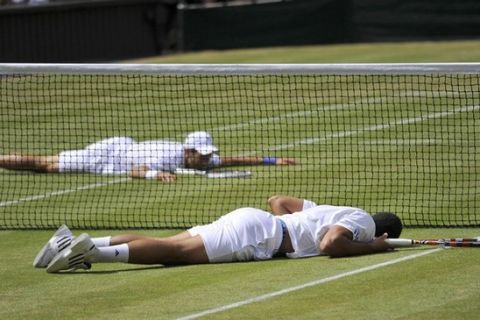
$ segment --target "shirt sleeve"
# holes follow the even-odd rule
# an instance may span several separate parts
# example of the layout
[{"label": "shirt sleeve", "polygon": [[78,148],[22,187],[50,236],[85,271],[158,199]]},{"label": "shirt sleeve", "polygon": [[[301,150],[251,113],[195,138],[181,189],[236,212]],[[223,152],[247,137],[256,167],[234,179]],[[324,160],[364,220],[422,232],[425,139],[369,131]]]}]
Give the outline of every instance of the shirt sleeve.
[{"label": "shirt sleeve", "polygon": [[347,229],[352,232],[353,237],[352,241],[367,242],[374,240],[375,230],[375,224],[372,217],[368,214],[364,212],[360,211],[356,211],[343,217],[343,218],[334,225],[339,225]]},{"label": "shirt sleeve", "polygon": [[305,210],[312,208],[317,206],[318,205],[314,202],[310,200],[304,199],[303,202],[303,206],[302,211]]}]

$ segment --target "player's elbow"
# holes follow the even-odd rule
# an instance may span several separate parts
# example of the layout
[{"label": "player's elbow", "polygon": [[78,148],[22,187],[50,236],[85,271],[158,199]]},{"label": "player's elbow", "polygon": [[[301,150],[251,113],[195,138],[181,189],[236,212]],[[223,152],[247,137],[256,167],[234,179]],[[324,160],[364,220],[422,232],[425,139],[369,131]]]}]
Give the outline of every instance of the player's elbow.
[{"label": "player's elbow", "polygon": [[281,215],[289,212],[285,209],[285,198],[276,194],[268,199],[268,204],[271,209],[272,213],[275,215]]},{"label": "player's elbow", "polygon": [[328,237],[324,238],[320,243],[320,249],[321,253],[325,254],[331,257],[342,257],[347,255],[348,250],[344,236],[339,234],[335,234],[335,235]]}]

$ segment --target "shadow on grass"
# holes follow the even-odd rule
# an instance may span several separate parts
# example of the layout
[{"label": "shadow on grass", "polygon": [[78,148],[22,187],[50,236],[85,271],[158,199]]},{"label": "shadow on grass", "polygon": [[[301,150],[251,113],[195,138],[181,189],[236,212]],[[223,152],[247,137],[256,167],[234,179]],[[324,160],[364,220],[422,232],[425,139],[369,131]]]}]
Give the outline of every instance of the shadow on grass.
[{"label": "shadow on grass", "polygon": [[89,270],[67,271],[63,271],[53,274],[58,275],[80,275],[91,274],[98,275],[113,274],[136,271],[137,272],[153,270],[158,269],[166,269],[186,267],[191,267],[196,265],[174,265],[170,266],[166,265],[153,265],[151,266],[144,266],[125,268],[121,269],[107,270]]},{"label": "shadow on grass", "polygon": [[[136,271],[134,272],[148,271],[158,269],[163,269],[180,268],[200,266],[205,264],[188,264],[184,265],[156,265],[148,266],[130,267],[121,269],[107,270],[89,270],[67,271],[63,271],[54,274],[61,275],[85,275],[85,274],[102,275],[113,274]],[[256,263],[275,263],[275,261],[289,261],[293,260],[283,256],[281,257],[276,257],[270,260],[256,261],[236,262],[226,263],[222,263],[222,265],[225,264],[233,265],[237,264]],[[432,248],[431,247],[424,247],[407,248],[400,250],[391,250],[383,252],[376,253],[373,255],[383,255],[403,251],[410,251],[427,250]],[[325,256],[311,257],[314,258],[324,258],[336,260],[345,259],[354,259],[362,257],[361,255],[356,256],[332,258]],[[220,265],[218,264],[210,264],[213,265]]]},{"label": "shadow on grass", "polygon": [[130,272],[135,271],[136,272],[152,270],[157,269],[164,269],[168,267],[166,267],[161,265],[158,265],[154,266],[143,267],[133,268],[129,268],[110,270],[87,270],[71,271],[67,271],[55,273],[57,275],[83,275],[88,274],[97,275],[114,274],[119,273]]}]

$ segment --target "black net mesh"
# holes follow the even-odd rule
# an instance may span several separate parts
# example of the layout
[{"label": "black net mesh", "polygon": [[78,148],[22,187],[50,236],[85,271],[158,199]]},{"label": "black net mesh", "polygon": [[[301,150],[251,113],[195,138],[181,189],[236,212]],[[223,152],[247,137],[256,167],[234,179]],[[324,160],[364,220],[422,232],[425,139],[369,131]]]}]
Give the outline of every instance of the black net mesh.
[{"label": "black net mesh", "polygon": [[[0,75],[0,172],[0,229],[52,228],[65,223],[74,228],[181,228],[209,222],[239,207],[254,207],[266,209],[268,196],[282,194],[311,199],[318,203],[361,207],[372,213],[379,211],[397,212],[407,226],[480,226],[480,96],[478,75],[218,75],[192,76],[140,75],[77,75],[54,74],[17,75]],[[249,170],[250,177],[212,179],[202,175],[178,175],[173,182],[130,178],[128,173],[138,165],[146,164],[153,170],[169,172],[184,165],[183,143],[187,133],[203,130],[211,134],[223,165],[229,156],[259,159],[256,164],[231,167],[215,164],[214,171]],[[133,152],[134,146],[150,140],[168,140],[168,146],[175,146],[175,161],[164,157],[173,150],[151,150],[148,156]],[[58,169],[62,162],[77,161],[78,171],[48,174],[41,171]],[[267,164],[283,158],[294,158],[298,164],[284,166]],[[78,150],[75,160],[67,150]]]}]

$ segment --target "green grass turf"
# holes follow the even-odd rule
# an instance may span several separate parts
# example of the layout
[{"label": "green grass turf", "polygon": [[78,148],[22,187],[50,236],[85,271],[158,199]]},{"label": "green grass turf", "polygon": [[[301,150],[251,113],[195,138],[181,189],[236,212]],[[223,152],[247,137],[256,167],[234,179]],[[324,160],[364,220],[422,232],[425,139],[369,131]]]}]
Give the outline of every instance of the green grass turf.
[{"label": "green grass turf", "polygon": [[[115,264],[95,265],[93,271],[53,276],[32,268],[31,263],[37,251],[50,236],[51,231],[0,231],[0,275],[0,318],[5,319],[112,319],[173,319],[376,264],[430,249],[406,249],[387,254],[341,259],[316,258],[297,260],[276,260],[266,262],[192,266],[172,268]],[[448,175],[440,166],[431,166],[432,174],[424,172],[398,180],[400,188],[390,190],[389,195],[379,199],[374,195],[385,190],[385,186],[369,184],[353,187],[346,182],[353,177],[341,176],[345,166],[361,168],[366,164],[363,155],[369,152],[394,152],[392,159],[412,149],[422,150],[424,161],[431,160],[428,149],[446,155],[443,161],[455,163],[456,155],[466,147],[476,151],[476,145],[458,146],[451,151],[440,145],[396,145],[380,142],[393,139],[398,131],[392,130],[384,137],[369,133],[364,136],[350,138],[350,142],[361,142],[355,151],[337,143],[331,155],[300,166],[287,168],[254,168],[254,178],[249,180],[221,181],[205,181],[198,177],[183,177],[174,185],[155,184],[143,181],[126,182],[26,203],[1,209],[2,218],[29,226],[33,213],[50,228],[64,221],[75,222],[79,228],[86,223],[96,223],[98,210],[108,217],[99,228],[106,227],[122,219],[125,224],[136,225],[126,218],[140,210],[149,212],[149,223],[154,223],[158,208],[175,209],[179,203],[186,204],[185,211],[191,211],[202,205],[190,196],[202,196],[220,204],[214,216],[246,203],[237,201],[249,191],[252,198],[252,205],[264,207],[266,196],[275,193],[313,194],[312,188],[297,182],[288,188],[289,183],[306,179],[315,179],[321,182],[315,191],[324,194],[326,198],[341,203],[346,195],[368,190],[370,198],[357,200],[371,205],[371,209],[400,207],[391,197],[415,195],[407,182],[412,177],[423,183],[420,190],[438,189],[437,181],[446,184]],[[408,261],[293,292],[274,298],[210,315],[208,319],[329,319],[342,317],[360,319],[474,319],[478,317],[480,306],[476,301],[480,291],[479,273],[480,249],[449,249]],[[179,55],[145,60],[140,62],[184,63],[269,62],[444,62],[479,61],[480,42],[471,42],[352,45],[246,50]],[[32,115],[26,111],[10,119],[13,125],[2,123],[3,151],[57,151],[66,146],[81,146],[111,133],[133,135],[141,139],[151,138],[148,131],[137,132],[146,109],[132,115],[116,128],[98,130],[93,120],[87,123],[89,108],[81,120],[66,111],[64,126],[76,125],[84,133],[77,137],[61,135],[62,126],[52,127],[48,120],[56,111],[47,109],[46,113],[36,115],[37,131],[20,127]],[[0,171],[2,201],[79,186],[107,182],[118,177],[101,177],[89,175],[43,175]],[[418,205],[411,211],[434,214],[439,210],[448,210],[451,203],[463,203],[461,208],[478,207],[474,194],[456,193],[462,188],[452,188],[449,196],[439,199],[433,194],[431,198],[417,197]],[[406,229],[404,237],[423,238],[480,236],[479,228],[456,229]],[[193,121],[185,123],[185,115],[169,122],[169,138],[182,139],[181,134],[195,128]],[[238,149],[220,137],[219,147],[226,152],[263,151],[261,141],[249,142]],[[386,175],[392,177],[387,169],[404,167],[392,162],[375,174],[358,172],[356,176],[368,182]],[[404,140],[418,141],[442,136],[433,126],[426,126],[431,136],[415,136],[415,130],[400,133]],[[477,172],[474,167],[461,175],[472,178],[464,180],[474,191],[478,186]],[[77,108],[80,104],[94,108],[108,101],[92,100],[86,102],[79,100],[61,105]],[[458,115],[458,119],[442,120],[441,124],[469,122],[478,128],[478,120]],[[6,138],[15,136],[20,129],[23,137],[34,137],[28,143]],[[410,117],[415,115],[415,110],[399,111],[394,116]],[[340,160],[353,153],[360,154],[343,166]],[[140,231],[152,235],[167,235],[174,231]],[[122,231],[90,231],[92,235],[116,234]],[[249,131],[243,130],[238,142],[250,140]],[[306,148],[284,155],[299,156],[312,149]],[[51,130],[53,139],[48,139],[37,133]],[[256,119],[259,115],[252,110],[247,119]],[[156,194],[166,195],[163,202],[156,198]],[[264,178],[275,178],[275,183],[266,183]],[[325,186],[324,181],[337,186],[332,189]],[[362,117],[363,125],[368,126],[370,120]],[[452,136],[465,136],[461,129]],[[352,113],[348,119],[358,119],[358,114]],[[435,183],[429,182],[436,175],[440,176]],[[125,100],[124,108],[128,108],[131,101]],[[106,198],[110,199],[106,206],[101,200]],[[142,193],[150,196],[138,198]],[[339,129],[330,125],[329,130]],[[219,124],[207,123],[213,127]]]},{"label": "green grass turf", "polygon": [[[0,318],[5,319],[83,319],[87,318],[106,319],[116,318],[121,319],[173,319],[267,294],[385,262],[398,258],[426,251],[431,248],[405,249],[390,253],[351,258],[331,259],[324,257],[295,260],[282,259],[263,262],[171,267],[113,264],[96,264],[91,271],[52,275],[32,267],[31,263],[36,252],[50,236],[51,232],[43,231],[28,232],[4,231],[0,233],[0,251],[4,257],[0,263],[2,278],[0,289]],[[437,319],[474,319],[480,310],[476,300],[480,291],[480,283],[478,279],[480,250],[464,248],[444,250],[425,256],[296,291],[208,316],[209,319],[263,319],[268,318],[291,319],[331,319],[341,315],[361,319],[424,319],[432,316]],[[480,234],[480,229],[408,229],[403,235],[409,237],[435,237],[472,236]],[[149,231],[142,233],[155,235],[171,233]],[[92,231],[91,235],[106,235],[105,231]]]},{"label": "green grass turf", "polygon": [[253,49],[211,51],[177,54],[132,60],[128,61],[134,63],[374,63],[387,62],[391,63],[412,62],[480,62],[480,41],[441,41],[429,42],[415,42],[356,44],[322,45],[299,47],[285,47]]}]

